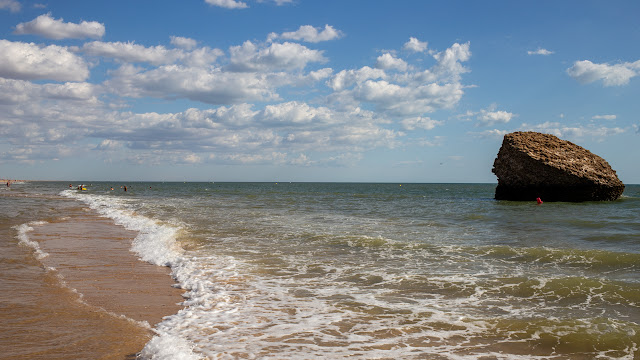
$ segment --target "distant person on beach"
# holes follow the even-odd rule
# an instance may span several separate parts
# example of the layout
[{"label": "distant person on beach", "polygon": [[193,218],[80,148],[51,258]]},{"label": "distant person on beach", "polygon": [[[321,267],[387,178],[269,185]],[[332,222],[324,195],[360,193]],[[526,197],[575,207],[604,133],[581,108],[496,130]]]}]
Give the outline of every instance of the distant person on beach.
[{"label": "distant person on beach", "polygon": [[125,192],[127,191],[127,187],[125,185],[123,188]]},{"label": "distant person on beach", "polygon": [[7,182],[6,186],[9,187],[10,187],[10,181],[7,181]]}]

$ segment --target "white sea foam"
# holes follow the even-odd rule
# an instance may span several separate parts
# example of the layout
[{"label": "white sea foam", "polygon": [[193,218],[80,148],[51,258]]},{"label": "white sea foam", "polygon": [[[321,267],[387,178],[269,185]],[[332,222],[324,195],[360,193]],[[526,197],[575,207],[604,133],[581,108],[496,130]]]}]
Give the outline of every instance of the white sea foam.
[{"label": "white sea foam", "polygon": [[143,359],[166,360],[196,360],[203,359],[203,357],[193,352],[193,345],[182,338],[170,334],[164,333],[156,336],[147,344],[140,354],[139,357]]},{"label": "white sea foam", "polygon": [[[217,359],[258,358],[262,359],[391,358],[406,359],[432,357],[466,360],[482,356],[507,360],[549,358],[545,356],[503,354],[497,344],[501,338],[511,346],[517,341],[528,347],[538,337],[560,335],[579,327],[596,330],[599,323],[574,325],[552,317],[561,305],[548,291],[547,283],[555,279],[557,266],[543,262],[517,262],[484,255],[465,242],[451,244],[455,227],[441,229],[428,227],[416,230],[419,241],[407,235],[407,243],[391,239],[399,235],[386,236],[383,223],[315,212],[291,214],[286,206],[261,209],[251,202],[243,211],[240,205],[219,210],[226,205],[223,198],[137,198],[133,204],[128,197],[84,194],[70,191],[71,196],[80,199],[118,223],[139,232],[131,248],[142,258],[155,264],[172,266],[173,275],[186,292],[185,308],[156,326],[156,335],[143,350],[142,357],[153,359]],[[175,242],[187,229],[196,229],[190,236],[198,237],[198,250],[184,252]],[[136,210],[145,214],[166,211],[165,217],[177,217],[176,223],[160,222],[138,214]],[[180,225],[180,216],[190,222],[189,226]],[[535,335],[521,338],[528,331]]]},{"label": "white sea foam", "polygon": [[28,233],[34,230],[33,226],[39,226],[48,223],[44,221],[34,221],[28,223],[19,225],[13,227],[18,231],[18,235],[19,243],[32,248],[37,259],[40,260],[50,255],[43,251],[40,247],[38,242],[34,241],[29,238]]},{"label": "white sea foam", "polygon": [[[189,260],[184,257],[184,252],[176,242],[176,235],[180,228],[166,224],[162,224],[155,220],[136,214],[127,208],[127,204],[120,199],[106,195],[92,195],[80,193],[70,190],[64,190],[61,195],[82,201],[104,216],[113,219],[115,223],[123,226],[138,233],[132,244],[131,250],[137,254],[143,260],[159,266],[169,266],[172,270],[172,275],[178,282],[183,289],[188,290],[188,296],[191,301],[204,295],[198,295],[198,291],[193,291],[193,266]],[[180,360],[201,359],[192,350],[193,346],[176,331],[165,327],[163,331],[158,329],[157,334],[144,348],[142,358],[147,359],[176,359]]]}]

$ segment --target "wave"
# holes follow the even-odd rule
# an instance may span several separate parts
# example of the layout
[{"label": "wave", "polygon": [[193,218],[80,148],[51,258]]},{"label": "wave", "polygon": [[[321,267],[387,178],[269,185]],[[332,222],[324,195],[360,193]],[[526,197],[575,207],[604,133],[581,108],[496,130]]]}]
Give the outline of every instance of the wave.
[{"label": "wave", "polygon": [[516,262],[546,264],[558,264],[589,269],[602,271],[607,270],[640,270],[640,254],[634,253],[615,252],[602,250],[564,249],[558,249],[543,247],[527,247],[523,248],[507,246],[485,246],[487,247],[469,248],[464,249],[469,253],[486,257],[494,258],[510,262]]},{"label": "wave", "polygon": [[[192,302],[207,296],[208,290],[202,287],[194,277],[193,274],[197,273],[197,265],[184,255],[184,251],[177,242],[177,235],[181,229],[177,226],[163,223],[135,213],[127,208],[127,204],[121,199],[106,195],[99,195],[79,193],[72,190],[63,190],[60,195],[82,201],[101,215],[112,219],[116,224],[139,233],[133,241],[131,250],[137,254],[141,260],[160,266],[169,266],[172,270],[172,276],[186,292],[184,296]],[[156,335],[145,347],[141,354],[142,358],[157,359],[176,359],[185,360],[199,359],[203,358],[193,352],[194,345],[179,335],[177,331],[170,327],[161,327],[161,322],[155,330]]]},{"label": "wave", "polygon": [[50,255],[43,251],[39,246],[38,242],[34,241],[29,238],[28,233],[34,230],[33,226],[39,226],[48,223],[44,221],[33,221],[31,222],[15,226],[13,228],[18,231],[18,235],[19,243],[25,246],[32,248],[37,259],[40,260]]}]

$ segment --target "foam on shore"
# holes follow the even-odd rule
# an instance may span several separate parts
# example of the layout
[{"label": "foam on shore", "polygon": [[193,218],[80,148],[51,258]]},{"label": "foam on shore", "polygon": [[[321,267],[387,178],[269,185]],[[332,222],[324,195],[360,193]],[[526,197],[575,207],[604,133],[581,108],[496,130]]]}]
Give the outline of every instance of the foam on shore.
[{"label": "foam on shore", "polygon": [[[116,197],[81,193],[71,190],[64,190],[61,195],[79,200],[83,202],[103,216],[111,219],[117,224],[129,230],[137,231],[137,235],[133,241],[130,250],[136,254],[140,259],[157,266],[166,266],[171,268],[171,276],[177,281],[180,288],[188,292],[184,296],[191,300],[198,297],[197,292],[198,286],[192,285],[192,275],[194,271],[194,264],[184,256],[184,251],[177,242],[177,235],[180,230],[178,226],[161,223],[155,220],[137,214],[129,209],[125,200]],[[173,359],[184,360],[201,359],[202,357],[194,353],[192,344],[167,327],[158,327],[154,329],[155,336],[145,347],[139,356],[143,358],[156,359]],[[189,304],[188,299],[183,305]]]}]

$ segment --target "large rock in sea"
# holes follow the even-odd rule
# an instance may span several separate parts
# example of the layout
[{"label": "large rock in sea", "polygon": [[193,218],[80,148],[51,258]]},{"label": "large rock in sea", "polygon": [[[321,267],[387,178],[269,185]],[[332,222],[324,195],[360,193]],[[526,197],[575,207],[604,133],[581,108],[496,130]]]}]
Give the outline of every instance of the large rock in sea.
[{"label": "large rock in sea", "polygon": [[535,201],[539,197],[544,201],[563,201],[572,202],[610,200],[617,200],[624,191],[625,186],[618,178],[616,173],[604,159],[579,146],[552,135],[534,132],[515,132],[506,135],[494,163],[492,171],[499,179],[495,194],[495,200]]}]

